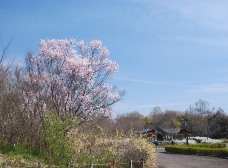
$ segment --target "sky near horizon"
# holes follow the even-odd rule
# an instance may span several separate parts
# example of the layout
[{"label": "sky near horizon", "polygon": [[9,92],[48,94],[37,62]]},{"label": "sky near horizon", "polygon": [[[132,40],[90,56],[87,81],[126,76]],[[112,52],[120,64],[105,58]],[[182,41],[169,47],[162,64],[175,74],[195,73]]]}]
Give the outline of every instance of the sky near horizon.
[{"label": "sky near horizon", "polygon": [[222,0],[114,0],[22,0],[18,1],[8,0],[0,0],[0,30],[3,41],[6,42],[13,38],[13,42],[10,49],[9,60],[14,60],[14,62],[23,63],[26,52],[30,50],[37,52],[40,39],[47,39],[74,38],[78,41],[83,40],[86,42],[96,39],[100,39],[110,52],[110,59],[116,61],[119,65],[119,71],[110,82],[119,88],[125,90],[126,94],[120,102],[113,106],[114,112],[118,114],[128,112],[137,111],[145,115],[149,114],[154,106],[160,106],[162,110],[185,110],[192,104],[200,99],[210,102],[211,106],[216,108],[221,107],[228,113],[228,9],[228,0]]}]

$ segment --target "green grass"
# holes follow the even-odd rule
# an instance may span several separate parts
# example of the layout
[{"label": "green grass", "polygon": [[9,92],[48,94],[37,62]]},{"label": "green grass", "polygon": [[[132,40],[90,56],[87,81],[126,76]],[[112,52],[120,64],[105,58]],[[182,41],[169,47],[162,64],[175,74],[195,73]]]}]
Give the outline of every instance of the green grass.
[{"label": "green grass", "polygon": [[3,143],[3,141],[0,141],[0,153],[3,154],[4,154],[4,159],[7,164],[7,165],[11,165],[21,167],[25,167],[23,166],[37,164],[38,160],[43,162],[43,160],[37,149],[33,148],[30,148],[25,142],[18,144],[11,144]]}]

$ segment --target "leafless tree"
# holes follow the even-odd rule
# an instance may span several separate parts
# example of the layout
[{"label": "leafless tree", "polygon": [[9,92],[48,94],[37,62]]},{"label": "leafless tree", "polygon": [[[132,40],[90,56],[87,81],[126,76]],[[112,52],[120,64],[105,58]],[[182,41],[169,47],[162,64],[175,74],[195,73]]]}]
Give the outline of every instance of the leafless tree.
[{"label": "leafless tree", "polygon": [[201,136],[208,136],[208,120],[211,115],[213,111],[213,108],[210,108],[210,103],[205,100],[198,100],[192,105],[190,105],[188,110],[186,110],[186,115],[189,121],[189,126],[191,130],[191,131],[194,135]]},{"label": "leafless tree", "polygon": [[128,134],[131,131],[139,131],[143,129],[145,124],[144,116],[138,112],[136,111],[132,112],[123,114],[117,116],[115,120],[115,129],[116,129],[124,133],[124,134]]}]

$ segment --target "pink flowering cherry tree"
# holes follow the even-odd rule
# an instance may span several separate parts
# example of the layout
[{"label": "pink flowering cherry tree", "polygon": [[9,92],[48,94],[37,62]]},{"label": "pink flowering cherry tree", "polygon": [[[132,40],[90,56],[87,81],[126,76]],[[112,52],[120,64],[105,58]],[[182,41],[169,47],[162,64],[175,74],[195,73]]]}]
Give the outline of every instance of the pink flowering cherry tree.
[{"label": "pink flowering cherry tree", "polygon": [[87,44],[82,41],[77,42],[73,39],[57,40],[41,40],[39,47],[39,54],[28,53],[26,60],[26,69],[21,81],[22,81],[24,105],[23,104],[24,111],[26,111],[29,118],[38,118],[42,119],[48,112],[54,112],[62,117],[66,114],[77,117],[79,121],[78,124],[91,120],[95,117],[100,115],[109,116],[111,115],[111,110],[110,106],[120,100],[123,95],[123,92],[118,90],[107,83],[108,79],[116,73],[118,69],[117,63],[109,59],[109,52],[107,48],[103,46],[101,41],[97,40],[92,41]]}]

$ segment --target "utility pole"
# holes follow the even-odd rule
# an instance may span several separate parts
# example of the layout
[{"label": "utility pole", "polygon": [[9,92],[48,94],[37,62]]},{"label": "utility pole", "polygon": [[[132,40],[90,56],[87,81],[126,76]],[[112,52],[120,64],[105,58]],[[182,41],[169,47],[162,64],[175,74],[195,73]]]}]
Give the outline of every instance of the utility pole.
[{"label": "utility pole", "polygon": [[183,118],[180,120],[184,121],[184,123],[186,131],[186,145],[188,145],[188,127],[187,118]]},{"label": "utility pole", "polygon": [[188,126],[187,119],[185,117],[185,121],[186,133],[186,143],[188,146]]}]

